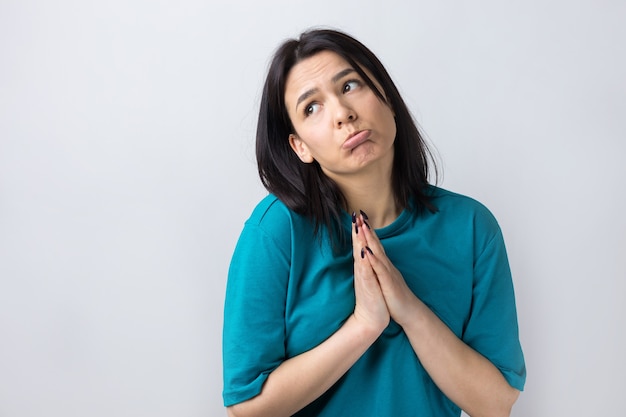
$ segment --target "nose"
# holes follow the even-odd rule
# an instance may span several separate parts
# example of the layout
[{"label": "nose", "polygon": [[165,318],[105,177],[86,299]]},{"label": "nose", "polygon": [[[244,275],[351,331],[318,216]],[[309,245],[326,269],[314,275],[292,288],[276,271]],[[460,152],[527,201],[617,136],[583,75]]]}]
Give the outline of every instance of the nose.
[{"label": "nose", "polygon": [[337,105],[335,112],[335,124],[337,128],[341,128],[344,124],[352,122],[357,119],[357,115],[353,108],[340,100],[338,100]]}]

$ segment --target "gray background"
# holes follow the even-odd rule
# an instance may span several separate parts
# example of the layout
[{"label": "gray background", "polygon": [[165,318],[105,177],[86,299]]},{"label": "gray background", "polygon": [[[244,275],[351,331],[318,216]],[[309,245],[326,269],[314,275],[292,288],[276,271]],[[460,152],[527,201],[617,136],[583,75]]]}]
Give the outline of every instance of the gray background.
[{"label": "gray background", "polygon": [[270,54],[280,41],[316,24],[345,29],[370,46],[388,68],[443,163],[443,187],[478,198],[494,212],[504,230],[515,280],[522,340],[528,364],[527,388],[514,408],[514,416],[565,416],[614,415],[622,409],[626,318],[624,303],[626,270],[626,170],[624,166],[626,115],[625,2],[616,1],[385,1],[246,1],[217,3],[204,0],[159,1],[135,0],[84,1],[0,0],[0,416],[224,416],[221,404],[221,332],[223,295],[229,259],[243,223],[264,192],[257,178],[254,160],[254,131],[261,86]]}]

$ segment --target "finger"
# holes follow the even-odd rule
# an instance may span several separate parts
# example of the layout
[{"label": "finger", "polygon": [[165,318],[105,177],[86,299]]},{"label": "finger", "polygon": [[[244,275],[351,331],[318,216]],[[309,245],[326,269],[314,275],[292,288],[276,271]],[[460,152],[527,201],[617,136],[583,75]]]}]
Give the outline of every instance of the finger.
[{"label": "finger", "polygon": [[368,222],[365,213],[361,212],[361,216],[356,219],[358,223],[362,224],[361,229],[361,234],[365,241],[366,245],[376,252],[381,255],[385,255],[384,247],[383,247],[374,230],[370,227]]},{"label": "finger", "polygon": [[392,278],[392,274],[395,268],[393,266],[390,261],[384,253],[382,249],[382,245],[373,248],[368,245],[363,248],[362,253],[365,260],[366,258],[373,272],[376,276],[381,285],[385,284]]},{"label": "finger", "polygon": [[364,255],[362,250],[367,244],[363,231],[364,227],[357,214],[353,212],[352,215],[352,234],[353,256],[355,261],[364,259]]},{"label": "finger", "polygon": [[[370,265],[374,272],[378,275],[379,273],[383,274],[388,271],[384,264],[374,251],[369,245],[366,245],[361,251],[363,258],[368,260]],[[376,252],[379,253],[381,252]]]}]

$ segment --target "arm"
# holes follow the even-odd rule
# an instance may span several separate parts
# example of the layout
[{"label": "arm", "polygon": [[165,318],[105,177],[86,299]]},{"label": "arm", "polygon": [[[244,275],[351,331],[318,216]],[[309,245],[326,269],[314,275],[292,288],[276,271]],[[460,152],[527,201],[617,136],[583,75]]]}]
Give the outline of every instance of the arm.
[{"label": "arm", "polygon": [[232,417],[253,416],[257,417],[266,416],[276,417],[283,416],[290,416],[316,399],[331,387],[361,356],[376,339],[380,333],[375,329],[364,326],[353,314],[340,329],[324,342],[313,349],[285,361],[269,375],[260,394],[247,401],[228,407],[228,415]]},{"label": "arm", "polygon": [[398,322],[406,333],[413,348],[426,370],[440,389],[454,402],[473,417],[486,416],[509,416],[513,405],[519,395],[519,391],[511,387],[498,369],[488,360],[463,342],[422,302],[414,296],[407,299],[405,317],[411,317],[410,321],[398,316]]},{"label": "arm", "polygon": [[[227,408],[228,415],[232,417],[253,416],[257,417],[266,416],[276,417],[292,415],[319,397],[341,378],[374,342],[387,326],[390,318],[381,290],[375,275],[370,267],[361,261],[361,246],[355,244],[353,249],[355,261],[354,274],[354,285],[356,300],[355,310],[339,330],[315,348],[282,362],[268,377],[263,386],[260,394],[250,399]],[[356,242],[355,233],[353,229],[353,242]]]},{"label": "arm", "polygon": [[457,337],[408,287],[401,274],[388,259],[375,233],[367,227],[361,227],[363,219],[359,219],[359,227],[364,231],[360,235],[361,245],[367,245],[372,251],[366,251],[366,260],[377,275],[392,318],[402,327],[422,364],[438,387],[454,402],[471,416],[508,416],[512,407],[520,392],[511,387],[496,366]]}]

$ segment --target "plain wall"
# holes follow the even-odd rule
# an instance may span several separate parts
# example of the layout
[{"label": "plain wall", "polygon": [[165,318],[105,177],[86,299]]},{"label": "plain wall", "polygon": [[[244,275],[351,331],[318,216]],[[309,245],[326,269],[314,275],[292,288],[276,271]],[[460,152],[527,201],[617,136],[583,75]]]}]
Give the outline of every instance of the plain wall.
[{"label": "plain wall", "polygon": [[442,162],[441,186],[479,199],[493,211],[504,229],[516,290],[521,336],[528,367],[527,387],[514,408],[513,416],[559,416],[616,415],[622,409],[626,318],[626,169],[622,158],[626,150],[626,60],[624,52],[626,3],[619,1],[355,1],[239,1],[218,3],[204,0],[154,1],[129,0],[85,1],[1,0],[0,5],[0,417],[70,416],[225,416],[221,400],[221,334],[223,297],[229,259],[242,226],[257,201],[265,195],[256,174],[254,151],[255,123],[262,82],[270,56],[280,41],[316,24],[340,28],[359,38],[377,54],[389,70]]}]

